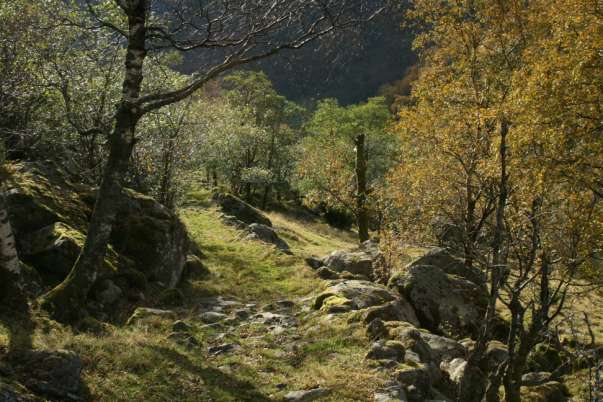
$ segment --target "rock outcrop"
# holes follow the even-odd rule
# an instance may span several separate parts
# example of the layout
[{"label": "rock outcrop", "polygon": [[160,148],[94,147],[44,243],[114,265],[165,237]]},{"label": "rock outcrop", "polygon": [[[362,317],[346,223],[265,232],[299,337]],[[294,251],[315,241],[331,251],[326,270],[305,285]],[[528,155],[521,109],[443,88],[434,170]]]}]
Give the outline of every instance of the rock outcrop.
[{"label": "rock outcrop", "polygon": [[[7,166],[7,199],[11,220],[15,231],[18,252],[24,263],[39,275],[41,282],[39,292],[47,290],[62,280],[70,271],[84,243],[86,232],[96,197],[95,189],[84,185],[72,183],[66,173],[52,163],[16,163]],[[174,287],[179,283],[188,254],[196,251],[192,248],[185,227],[175,214],[151,198],[127,189],[118,209],[108,251],[98,276],[97,284],[92,292],[92,299],[97,298],[95,305],[115,303],[116,299],[131,292],[139,293],[150,280],[168,288]]]},{"label": "rock outcrop", "polygon": [[480,271],[466,268],[463,262],[451,256],[445,249],[434,249],[410,264],[400,273],[393,276],[389,282],[389,287],[395,289],[411,303],[419,319],[421,326],[433,332],[447,336],[460,338],[468,336],[476,337],[480,326],[480,322],[485,312],[487,301],[487,291]]}]

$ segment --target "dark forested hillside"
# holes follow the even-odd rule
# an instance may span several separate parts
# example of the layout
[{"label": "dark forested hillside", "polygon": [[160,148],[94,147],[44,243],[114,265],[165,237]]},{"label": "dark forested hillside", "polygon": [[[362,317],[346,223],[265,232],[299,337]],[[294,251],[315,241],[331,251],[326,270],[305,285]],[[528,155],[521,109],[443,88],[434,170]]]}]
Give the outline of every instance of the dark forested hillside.
[{"label": "dark forested hillside", "polygon": [[[417,60],[411,48],[414,34],[409,30],[401,28],[401,12],[394,15],[384,15],[372,24],[358,27],[353,30],[340,31],[321,41],[310,43],[303,49],[283,52],[275,57],[266,59],[249,67],[264,71],[273,83],[278,92],[293,100],[304,103],[313,99],[336,98],[343,104],[352,104],[377,95],[379,88],[383,85],[402,78],[404,71]],[[194,57],[189,57],[182,66],[184,72],[193,72],[198,66],[198,60]]]}]

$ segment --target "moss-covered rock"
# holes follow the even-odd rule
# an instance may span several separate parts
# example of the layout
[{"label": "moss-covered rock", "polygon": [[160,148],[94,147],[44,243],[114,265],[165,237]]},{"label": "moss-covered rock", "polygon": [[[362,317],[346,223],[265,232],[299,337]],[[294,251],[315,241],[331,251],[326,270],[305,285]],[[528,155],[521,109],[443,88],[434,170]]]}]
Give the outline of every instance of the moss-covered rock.
[{"label": "moss-covered rock", "polygon": [[317,297],[314,304],[314,309],[320,309],[326,300],[334,296],[349,300],[353,310],[363,309],[368,307],[381,305],[396,299],[396,296],[386,288],[368,281],[352,280],[347,280],[338,283],[330,287]]},{"label": "moss-covered rock", "polygon": [[[34,291],[38,294],[54,286],[64,279],[71,270],[85,242],[86,232],[96,197],[96,191],[88,186],[71,182],[68,174],[55,165],[46,163],[15,163],[7,166],[8,206],[17,241],[17,248],[21,259],[39,275],[27,275],[34,281],[37,277],[42,279],[42,289]],[[148,281],[158,281],[169,287],[175,287],[180,280],[191,243],[184,226],[175,214],[154,200],[126,188],[120,204],[105,260],[98,274],[98,282],[111,280],[128,295],[128,289],[144,289]],[[191,250],[199,255],[201,250]],[[95,285],[93,294],[98,293]]]},{"label": "moss-covered rock", "polygon": [[138,270],[144,273],[148,280],[161,282],[169,287],[175,287],[180,280],[188,252],[189,242],[188,235],[182,222],[168,209],[151,198],[127,189],[126,196],[118,212],[111,236],[111,242],[117,252],[126,256],[134,261]]},{"label": "moss-covered rock", "polygon": [[395,289],[411,303],[422,326],[434,332],[453,337],[477,336],[481,327],[481,320],[485,312],[487,304],[487,291],[478,273],[471,269],[467,269],[461,261],[453,258],[444,250],[437,249],[408,265],[405,270],[393,276],[389,282],[389,286]]},{"label": "moss-covered rock", "polygon": [[340,313],[350,311],[354,308],[353,307],[352,303],[349,299],[337,295],[333,295],[323,300],[322,305],[320,309],[328,313]]}]

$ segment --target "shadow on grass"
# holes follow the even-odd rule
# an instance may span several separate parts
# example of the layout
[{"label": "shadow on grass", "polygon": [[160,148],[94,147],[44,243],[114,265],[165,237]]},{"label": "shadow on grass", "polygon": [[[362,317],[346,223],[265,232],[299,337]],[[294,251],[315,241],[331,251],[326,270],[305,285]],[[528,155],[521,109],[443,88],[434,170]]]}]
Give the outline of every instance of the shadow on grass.
[{"label": "shadow on grass", "polygon": [[218,390],[237,401],[262,402],[270,402],[272,400],[258,391],[252,383],[237,378],[218,369],[206,366],[199,365],[192,361],[186,356],[171,349],[159,346],[151,346],[151,348],[165,359],[170,361],[182,369],[202,378],[205,384],[212,389]]}]

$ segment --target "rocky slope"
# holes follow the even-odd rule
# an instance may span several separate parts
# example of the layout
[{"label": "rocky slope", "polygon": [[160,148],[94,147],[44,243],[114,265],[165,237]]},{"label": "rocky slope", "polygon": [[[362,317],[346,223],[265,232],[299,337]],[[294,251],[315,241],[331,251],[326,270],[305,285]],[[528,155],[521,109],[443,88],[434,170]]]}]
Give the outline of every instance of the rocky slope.
[{"label": "rocky slope", "polygon": [[[369,242],[355,248],[353,236],[314,222],[297,220],[278,214],[267,215],[230,196],[215,196],[212,204],[207,193],[196,194],[178,217],[148,198],[128,190],[103,271],[87,309],[106,322],[78,330],[64,327],[35,314],[34,350],[18,362],[0,363],[0,401],[74,400],[231,401],[449,401],[454,399],[455,386],[463,372],[483,310],[486,290],[481,272],[466,270],[462,263],[443,249],[426,250],[385,286],[373,282],[373,270],[381,255],[376,243]],[[94,198],[94,190],[70,183],[64,173],[46,166],[22,164],[11,166],[9,198],[22,258],[29,267],[28,289],[37,294],[61,279],[67,272],[81,246]],[[558,373],[550,373],[560,353],[544,343],[531,358],[531,373],[524,378],[526,401],[567,401],[567,392]],[[507,356],[504,343],[495,341],[488,346],[489,364],[495,365]],[[0,357],[7,336],[0,327]]]}]

